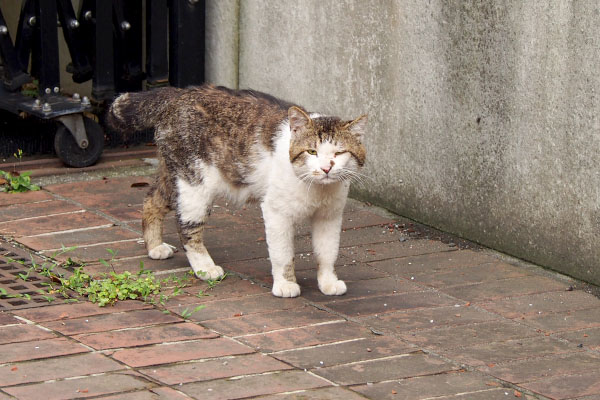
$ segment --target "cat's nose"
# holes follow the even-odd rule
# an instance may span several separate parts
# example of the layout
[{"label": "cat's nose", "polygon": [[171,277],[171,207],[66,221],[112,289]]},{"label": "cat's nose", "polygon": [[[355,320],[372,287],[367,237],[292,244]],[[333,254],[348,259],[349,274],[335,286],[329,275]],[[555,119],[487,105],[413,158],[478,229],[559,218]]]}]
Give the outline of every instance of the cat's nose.
[{"label": "cat's nose", "polygon": [[332,160],[330,160],[330,166],[328,167],[321,167],[322,171],[323,170],[327,175],[328,173],[335,164],[336,163]]}]

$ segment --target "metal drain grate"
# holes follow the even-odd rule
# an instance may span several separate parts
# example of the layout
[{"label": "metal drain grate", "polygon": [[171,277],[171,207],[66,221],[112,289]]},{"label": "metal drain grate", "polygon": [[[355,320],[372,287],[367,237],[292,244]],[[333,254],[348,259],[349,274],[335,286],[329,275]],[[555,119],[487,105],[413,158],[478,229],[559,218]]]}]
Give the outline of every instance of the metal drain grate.
[{"label": "metal drain grate", "polygon": [[[32,265],[31,255],[24,250],[13,246],[3,241],[0,241],[0,286],[3,290],[0,293],[0,311],[5,310],[37,307],[44,306],[51,304],[44,296],[48,294],[42,294],[38,291],[48,289],[44,283],[49,283],[50,279],[30,269]],[[42,264],[44,260],[34,255],[33,258],[36,264]],[[53,271],[63,274],[67,272],[64,269],[55,267]],[[22,279],[19,275],[26,277],[26,280]],[[5,290],[7,294],[3,294]]]}]

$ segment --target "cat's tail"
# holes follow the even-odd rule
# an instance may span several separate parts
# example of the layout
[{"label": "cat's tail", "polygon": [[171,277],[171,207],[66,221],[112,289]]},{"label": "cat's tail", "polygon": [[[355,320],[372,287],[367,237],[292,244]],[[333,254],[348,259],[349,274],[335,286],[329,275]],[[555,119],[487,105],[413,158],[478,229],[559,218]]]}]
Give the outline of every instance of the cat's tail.
[{"label": "cat's tail", "polygon": [[129,133],[143,130],[155,127],[166,111],[169,99],[172,98],[179,89],[168,87],[142,92],[134,92],[122,94],[116,98],[110,107],[106,115],[106,122],[108,126],[122,133]]}]

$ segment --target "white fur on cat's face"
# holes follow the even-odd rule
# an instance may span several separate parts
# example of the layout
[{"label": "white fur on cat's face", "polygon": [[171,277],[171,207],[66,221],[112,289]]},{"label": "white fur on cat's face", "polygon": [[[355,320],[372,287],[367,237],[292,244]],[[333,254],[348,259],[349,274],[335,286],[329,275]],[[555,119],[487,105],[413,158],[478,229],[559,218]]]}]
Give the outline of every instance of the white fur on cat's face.
[{"label": "white fur on cat's face", "polygon": [[293,106],[288,111],[288,123],[290,135],[290,141],[289,154],[294,172],[300,180],[310,185],[314,183],[326,185],[327,184],[343,182],[348,183],[353,180],[360,180],[359,168],[363,165],[365,157],[365,151],[362,139],[366,129],[367,116],[363,115],[353,121],[343,121],[336,117],[326,117],[316,114],[307,114],[300,108]]},{"label": "white fur on cat's face", "polygon": [[326,141],[317,145],[317,148],[308,150],[304,156],[304,163],[299,165],[295,165],[295,171],[297,176],[302,180],[313,183],[326,184],[349,180],[358,168],[356,161],[348,151],[338,144]]}]

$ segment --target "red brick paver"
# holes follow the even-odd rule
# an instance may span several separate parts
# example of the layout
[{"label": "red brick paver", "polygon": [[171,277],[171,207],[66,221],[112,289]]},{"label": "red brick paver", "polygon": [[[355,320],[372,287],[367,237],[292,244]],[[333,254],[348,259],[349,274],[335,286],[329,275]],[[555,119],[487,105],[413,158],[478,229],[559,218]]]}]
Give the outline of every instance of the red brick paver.
[{"label": "red brick paver", "polygon": [[202,381],[207,381],[224,378],[253,374],[259,374],[272,371],[277,371],[288,370],[293,368],[269,356],[257,354],[251,354],[215,359],[199,362],[182,363],[173,365],[152,367],[141,370],[142,373],[156,380],[169,385]]},{"label": "red brick paver", "polygon": [[74,335],[86,333],[100,332],[118,329],[152,325],[180,321],[177,316],[163,313],[158,310],[150,309],[148,310],[137,310],[128,312],[97,315],[42,323],[45,327],[52,329],[66,335]]},{"label": "red brick paver", "polygon": [[230,339],[222,338],[217,338],[213,339],[204,339],[186,342],[171,343],[139,348],[128,349],[116,351],[111,357],[133,367],[143,367],[199,359],[229,356],[232,355],[253,353],[252,349],[236,342]]},{"label": "red brick paver", "polygon": [[276,393],[287,392],[305,389],[329,386],[328,382],[315,376],[302,371],[285,371],[280,372],[265,374],[245,376],[236,380],[228,379],[223,379],[207,382],[203,382],[187,384],[182,386],[180,390],[196,399],[231,399]]},{"label": "red brick paver", "polygon": [[127,373],[113,373],[105,375],[100,375],[88,376],[77,379],[53,381],[24,386],[16,386],[2,389],[17,398],[30,399],[40,398],[42,392],[44,399],[54,400],[76,398],[85,398],[89,397],[129,391],[137,389],[145,389],[154,385],[150,382]]},{"label": "red brick paver", "polygon": [[101,354],[95,353],[84,353],[84,354],[61,357],[48,358],[41,360],[7,364],[0,367],[0,386],[9,386],[26,383],[37,382],[94,374],[125,369],[123,365]]},{"label": "red brick paver", "polygon": [[350,364],[316,369],[315,373],[341,385],[349,385],[372,382],[383,381],[426,375],[437,374],[448,371],[457,370],[458,367],[435,356],[424,354],[418,353],[396,356]]},{"label": "red brick paver", "polygon": [[86,352],[88,351],[85,347],[65,338],[58,338],[54,339],[39,340],[7,344],[0,345],[0,363],[5,363],[61,356]]},{"label": "red brick paver", "polygon": [[240,341],[264,352],[272,352],[302,347],[311,346],[329,343],[368,336],[369,332],[365,328],[350,322],[343,321],[290,329],[286,329],[267,333],[244,336],[238,338]]},{"label": "red brick paver", "polygon": [[[440,398],[437,396],[448,396],[461,393],[464,394],[469,393],[473,395],[477,392],[483,391],[487,393],[490,388],[486,379],[482,374],[472,372],[458,371],[451,371],[446,373],[402,379],[398,381],[388,382],[371,385],[364,385],[352,388],[370,398],[411,399]],[[492,399],[495,397],[482,397],[482,399]],[[471,396],[465,396],[466,399],[471,399]],[[504,398],[508,397],[503,393]]]},{"label": "red brick paver", "polygon": [[19,342],[25,342],[35,340],[47,339],[57,337],[53,333],[38,326],[32,325],[19,324],[19,325],[0,326],[0,344],[5,344]]},{"label": "red brick paver", "polygon": [[192,323],[171,323],[154,326],[145,326],[141,328],[125,329],[116,331],[79,335],[74,336],[75,339],[97,350],[103,350],[112,348],[133,347],[166,342],[172,342],[199,339],[209,339],[218,337],[217,333]]},{"label": "red brick paver", "polygon": [[117,302],[115,305],[107,307],[98,307],[97,305],[87,302],[77,302],[79,303],[62,304],[44,307],[13,311],[13,314],[32,321],[37,322],[54,321],[59,320],[72,319],[89,316],[100,315],[124,312],[131,310],[146,309],[151,307],[141,302]]}]

